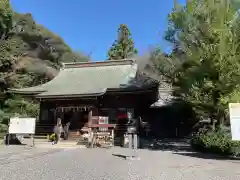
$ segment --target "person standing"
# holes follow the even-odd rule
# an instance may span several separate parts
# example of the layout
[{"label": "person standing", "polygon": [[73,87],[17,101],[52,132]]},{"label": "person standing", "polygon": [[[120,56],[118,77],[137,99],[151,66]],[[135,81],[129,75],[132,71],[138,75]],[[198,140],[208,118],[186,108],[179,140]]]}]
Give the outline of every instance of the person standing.
[{"label": "person standing", "polygon": [[57,120],[57,123],[54,127],[55,141],[54,140],[53,144],[57,144],[60,140],[62,131],[62,127],[61,120],[59,117]]},{"label": "person standing", "polygon": [[69,133],[69,127],[71,123],[69,121],[67,124],[66,122],[66,126],[65,124],[63,131],[64,129],[64,140],[67,140],[68,138],[68,133],[69,135],[68,131]]}]

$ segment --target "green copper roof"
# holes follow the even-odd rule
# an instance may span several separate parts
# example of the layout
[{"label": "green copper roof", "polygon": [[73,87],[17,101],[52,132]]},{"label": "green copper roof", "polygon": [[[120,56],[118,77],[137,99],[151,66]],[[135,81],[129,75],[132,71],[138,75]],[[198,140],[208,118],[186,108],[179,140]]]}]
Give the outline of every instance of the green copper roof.
[{"label": "green copper roof", "polygon": [[9,89],[9,93],[10,92],[21,94],[34,94],[40,98],[48,97],[71,96],[81,96],[100,95],[105,93],[109,89],[118,89],[129,83],[133,79],[135,78],[137,71],[137,64],[132,60],[120,60],[118,61],[90,62],[84,63],[68,63],[64,64],[64,67],[55,78],[48,82],[39,86],[32,87],[20,89]]}]

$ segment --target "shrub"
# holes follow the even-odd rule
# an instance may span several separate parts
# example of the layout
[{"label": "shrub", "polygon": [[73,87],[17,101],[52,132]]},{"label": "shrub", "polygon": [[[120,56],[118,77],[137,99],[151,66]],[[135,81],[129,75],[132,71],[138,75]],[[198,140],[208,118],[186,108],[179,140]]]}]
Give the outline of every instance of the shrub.
[{"label": "shrub", "polygon": [[202,152],[218,154],[223,155],[231,155],[238,156],[240,153],[240,141],[232,141],[231,139],[231,135],[229,129],[224,128],[220,128],[214,131],[208,131],[204,133],[198,133],[194,135],[193,136],[190,142],[192,147],[196,150]]},{"label": "shrub", "polygon": [[[0,109],[0,134],[3,134],[7,132],[8,128],[8,119],[9,119],[7,115]],[[0,138],[1,140],[1,136]]]}]

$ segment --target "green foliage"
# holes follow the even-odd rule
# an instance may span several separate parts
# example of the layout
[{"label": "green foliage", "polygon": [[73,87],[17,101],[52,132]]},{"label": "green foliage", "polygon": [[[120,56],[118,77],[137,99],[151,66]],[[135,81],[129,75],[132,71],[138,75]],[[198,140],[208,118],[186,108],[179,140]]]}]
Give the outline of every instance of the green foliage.
[{"label": "green foliage", "polygon": [[132,57],[138,53],[137,49],[135,49],[133,39],[132,41],[131,33],[129,29],[126,24],[121,24],[118,30],[118,37],[115,41],[110,49],[109,48],[108,55],[108,60],[115,60],[126,59],[130,57]]},{"label": "green foliage", "polygon": [[9,0],[0,0],[0,38],[1,40],[6,38],[7,34],[8,34],[12,27],[13,20],[12,17],[13,13],[11,8]]},{"label": "green foliage", "polygon": [[240,7],[240,1],[238,0],[231,0],[232,6],[235,11],[237,11]]},{"label": "green foliage", "polygon": [[38,117],[39,113],[39,105],[38,103],[33,101],[33,100],[21,98],[22,97],[12,96],[11,97],[7,97],[5,101],[3,101],[1,105],[0,116],[0,133],[2,132],[6,132],[7,130],[9,118],[14,116],[23,117]]},{"label": "green foliage", "polygon": [[38,117],[39,109],[39,107],[37,103],[33,101],[24,99],[24,98],[17,97],[13,97],[6,100],[2,106],[3,111],[8,113],[12,115],[20,116],[24,117],[25,116]]},{"label": "green foliage", "polygon": [[191,104],[199,118],[208,117],[213,121],[217,120],[218,125],[228,118],[226,113],[228,108],[228,103],[232,101],[239,102],[240,98],[237,87],[239,83],[240,67],[239,45],[240,29],[239,17],[236,15],[235,6],[228,0],[215,1],[209,0],[193,0],[187,2],[186,6],[176,5],[169,17],[169,27],[166,33],[165,39],[173,44],[174,50],[169,56],[163,56],[161,52],[152,57],[152,61],[159,74],[164,76],[172,84],[175,89],[175,95],[181,99]]},{"label": "green foliage", "polygon": [[209,131],[201,133],[199,133],[193,136],[190,142],[192,147],[196,150],[198,151],[223,155],[233,155],[235,156],[240,155],[240,142],[234,141],[231,140],[231,135],[229,129],[224,128],[220,128],[215,131]]},{"label": "green foliage", "polygon": [[1,104],[0,117],[0,132],[2,132],[6,131],[6,130],[10,117],[16,116],[21,117],[38,117],[39,111],[39,107],[38,103],[30,99],[25,99],[21,97],[9,95]]},{"label": "green foliage", "polygon": [[[3,112],[5,111],[0,110],[0,134],[7,131],[8,123],[8,117],[6,117],[6,113]],[[1,140],[1,136],[0,138]]]}]

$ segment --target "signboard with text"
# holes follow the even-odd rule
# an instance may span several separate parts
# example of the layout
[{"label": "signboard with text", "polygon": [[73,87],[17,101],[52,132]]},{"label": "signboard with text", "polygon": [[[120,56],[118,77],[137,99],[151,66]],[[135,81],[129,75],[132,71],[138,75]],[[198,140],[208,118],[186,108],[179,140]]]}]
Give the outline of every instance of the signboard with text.
[{"label": "signboard with text", "polygon": [[229,110],[230,118],[231,130],[232,140],[239,141],[240,141],[240,103],[229,103]]},{"label": "signboard with text", "polygon": [[35,134],[35,128],[36,122],[36,118],[26,118],[12,117],[14,118],[10,118],[9,129],[9,134]]},{"label": "signboard with text", "polygon": [[[108,124],[108,117],[104,116],[99,116],[99,124]],[[99,128],[100,131],[106,131],[109,129],[107,128]]]}]

